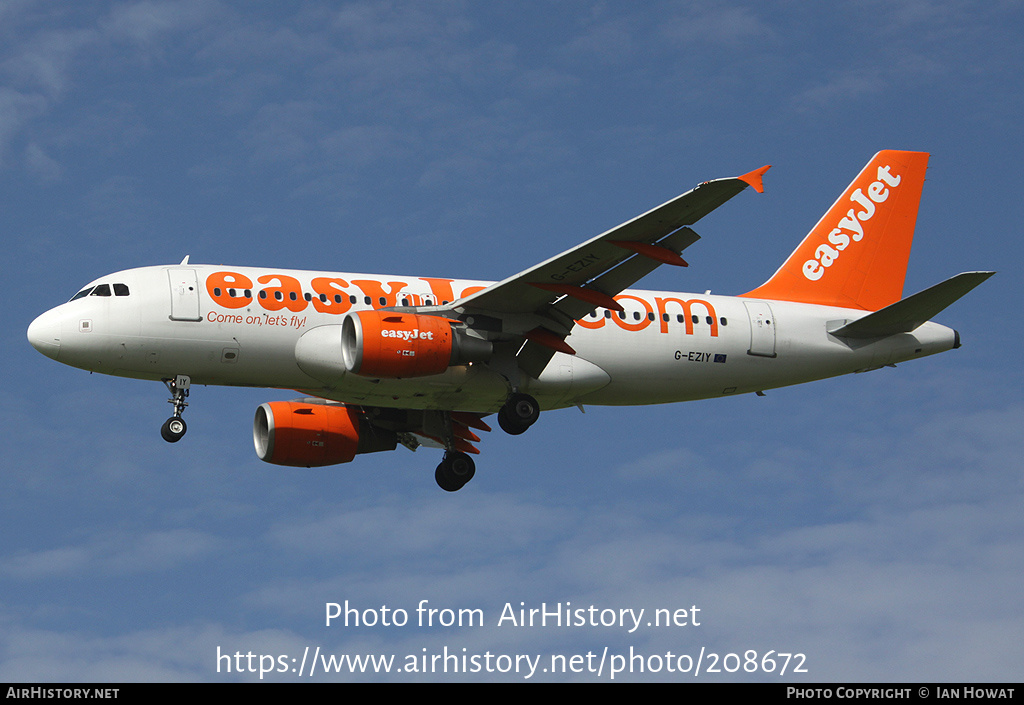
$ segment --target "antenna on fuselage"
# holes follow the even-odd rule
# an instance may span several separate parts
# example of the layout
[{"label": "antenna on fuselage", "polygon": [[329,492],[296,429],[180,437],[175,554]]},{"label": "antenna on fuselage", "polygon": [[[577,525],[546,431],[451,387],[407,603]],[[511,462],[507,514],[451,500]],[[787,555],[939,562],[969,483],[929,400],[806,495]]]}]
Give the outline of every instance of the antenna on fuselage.
[{"label": "antenna on fuselage", "polygon": [[190,255],[186,255],[181,262],[179,266],[186,265],[188,264],[189,258]]}]

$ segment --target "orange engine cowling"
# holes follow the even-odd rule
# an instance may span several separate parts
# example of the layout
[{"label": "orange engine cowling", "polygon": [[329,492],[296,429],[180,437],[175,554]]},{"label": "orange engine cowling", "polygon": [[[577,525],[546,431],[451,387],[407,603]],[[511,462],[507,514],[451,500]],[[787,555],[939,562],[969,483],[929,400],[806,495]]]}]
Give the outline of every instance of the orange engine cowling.
[{"label": "orange engine cowling", "polygon": [[396,433],[370,425],[358,410],[343,405],[314,402],[290,401],[263,403],[256,411],[253,430],[256,453],[260,459],[273,464],[301,467],[316,467],[351,462],[356,454],[395,449],[397,445]]},{"label": "orange engine cowling", "polygon": [[485,341],[459,334],[453,329],[451,321],[442,317],[383,311],[363,311],[348,314],[342,324],[342,355],[347,371],[363,376],[387,378],[419,377],[443,373],[451,365],[488,359],[491,353],[491,344]]}]

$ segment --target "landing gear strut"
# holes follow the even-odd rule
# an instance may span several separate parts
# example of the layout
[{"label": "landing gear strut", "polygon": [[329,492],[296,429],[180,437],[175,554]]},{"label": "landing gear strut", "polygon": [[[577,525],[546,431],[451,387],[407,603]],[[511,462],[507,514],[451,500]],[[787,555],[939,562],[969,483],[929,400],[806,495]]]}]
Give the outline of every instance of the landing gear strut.
[{"label": "landing gear strut", "polygon": [[449,492],[454,492],[460,489],[475,476],[475,463],[469,455],[460,451],[447,451],[442,461],[437,467],[435,474],[435,480],[442,489]]},{"label": "landing gear strut", "polygon": [[170,443],[176,443],[186,434],[187,426],[182,418],[182,414],[188,403],[184,400],[189,396],[190,382],[190,377],[183,375],[179,375],[172,379],[166,379],[162,380],[173,396],[167,402],[172,404],[174,409],[173,414],[161,427],[161,435],[164,440]]},{"label": "landing gear strut", "polygon": [[540,409],[539,405],[533,397],[527,394],[516,392],[511,395],[498,413],[498,423],[505,432],[512,435],[518,435],[523,433],[539,419]]}]

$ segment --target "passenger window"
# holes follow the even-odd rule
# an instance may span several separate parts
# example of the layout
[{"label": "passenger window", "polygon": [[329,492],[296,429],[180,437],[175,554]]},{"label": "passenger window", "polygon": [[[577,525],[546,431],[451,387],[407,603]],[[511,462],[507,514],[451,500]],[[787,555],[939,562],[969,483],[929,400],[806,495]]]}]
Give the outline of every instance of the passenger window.
[{"label": "passenger window", "polygon": [[107,297],[111,296],[111,292],[109,284],[101,284],[96,287],[89,296],[102,296]]},{"label": "passenger window", "polygon": [[120,283],[115,283],[113,286],[114,296],[129,296],[129,289],[126,284]]}]

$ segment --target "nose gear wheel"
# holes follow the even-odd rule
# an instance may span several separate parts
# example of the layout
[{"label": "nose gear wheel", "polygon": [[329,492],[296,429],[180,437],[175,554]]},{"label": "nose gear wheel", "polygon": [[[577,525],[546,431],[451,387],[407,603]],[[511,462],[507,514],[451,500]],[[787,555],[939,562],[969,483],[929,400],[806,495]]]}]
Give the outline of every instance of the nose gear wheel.
[{"label": "nose gear wheel", "polygon": [[190,377],[178,374],[175,378],[162,380],[173,396],[167,402],[172,404],[174,409],[172,416],[166,420],[161,428],[161,435],[164,440],[170,443],[174,443],[180,440],[185,434],[188,428],[181,415],[189,403],[184,400],[188,397],[190,388]]}]

